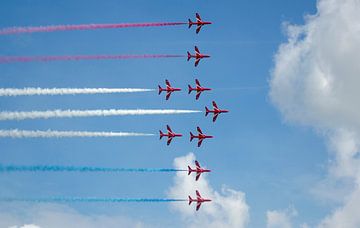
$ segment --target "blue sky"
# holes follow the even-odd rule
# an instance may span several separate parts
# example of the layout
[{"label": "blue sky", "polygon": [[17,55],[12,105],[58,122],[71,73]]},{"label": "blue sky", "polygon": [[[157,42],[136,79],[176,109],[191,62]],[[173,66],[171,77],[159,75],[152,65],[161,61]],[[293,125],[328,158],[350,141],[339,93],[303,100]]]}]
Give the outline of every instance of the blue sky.
[{"label": "blue sky", "polygon": [[[317,12],[315,1],[258,0],[194,2],[177,0],[172,2],[135,0],[137,1],[64,1],[58,2],[34,1],[10,1],[0,3],[0,27],[68,24],[185,21],[199,11],[204,20],[213,20],[213,25],[204,27],[199,35],[185,26],[58,32],[0,36],[0,55],[61,55],[104,54],[184,54],[195,45],[213,57],[200,62],[198,69],[184,59],[153,59],[36,63],[16,63],[0,65],[0,87],[115,87],[154,88],[168,78],[175,86],[184,88],[198,77],[204,86],[215,88],[212,92],[201,96],[199,101],[185,92],[173,95],[169,101],[155,93],[61,96],[1,97],[0,110],[21,111],[59,109],[159,108],[202,109],[214,99],[221,106],[232,111],[228,114],[222,115],[214,125],[203,113],[167,116],[142,116],[9,121],[0,122],[0,129],[48,130],[129,131],[155,133],[169,123],[175,131],[186,134],[199,126],[216,137],[212,140],[205,141],[202,147],[198,148],[186,138],[175,140],[169,148],[156,137],[138,138],[48,139],[0,139],[1,164],[26,164],[87,165],[113,167],[138,167],[171,168],[174,158],[194,152],[201,163],[214,170],[208,177],[214,189],[220,189],[223,184],[245,193],[251,216],[249,227],[264,227],[266,222],[266,211],[294,206],[300,214],[295,219],[295,225],[303,222],[314,223],[326,215],[332,206],[316,200],[308,189],[325,176],[324,166],[327,156],[325,143],[310,129],[286,124],[268,97],[268,83],[275,53],[285,37],[282,31],[282,22],[302,24],[304,15]],[[167,189],[172,185],[172,173],[158,173],[82,174],[76,173],[15,173],[0,175],[0,196],[36,197],[41,196],[156,197],[165,197]],[[85,214],[118,214],[155,225],[177,225],[180,220],[167,204],[74,204],[68,205]],[[243,89],[250,86],[259,86],[264,88],[252,89]],[[3,211],[12,205],[0,205]]]}]

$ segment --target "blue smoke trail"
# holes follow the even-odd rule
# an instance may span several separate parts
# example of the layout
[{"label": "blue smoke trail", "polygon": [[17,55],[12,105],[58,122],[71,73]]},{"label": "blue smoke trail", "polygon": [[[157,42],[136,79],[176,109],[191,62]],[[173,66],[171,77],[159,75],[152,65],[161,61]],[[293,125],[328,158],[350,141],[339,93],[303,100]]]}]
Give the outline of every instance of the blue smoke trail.
[{"label": "blue smoke trail", "polygon": [[8,165],[6,166],[0,165],[0,172],[175,172],[186,171],[188,170],[176,169],[167,169],[159,168],[161,169],[147,168],[112,168],[96,167],[84,166],[80,167],[70,166],[62,166],[46,165],[24,166]]},{"label": "blue smoke trail", "polygon": [[131,202],[175,202],[188,201],[185,199],[177,199],[155,198],[101,198],[91,197],[87,198],[81,197],[52,197],[50,198],[0,198],[1,203],[2,202],[24,202],[45,203],[70,203],[74,202],[95,203],[110,203]]}]

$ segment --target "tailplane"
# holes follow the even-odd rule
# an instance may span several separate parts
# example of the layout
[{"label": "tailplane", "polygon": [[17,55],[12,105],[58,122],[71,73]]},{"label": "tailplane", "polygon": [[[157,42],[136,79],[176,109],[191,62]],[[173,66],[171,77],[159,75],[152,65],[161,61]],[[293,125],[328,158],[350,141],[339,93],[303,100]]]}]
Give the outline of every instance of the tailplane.
[{"label": "tailplane", "polygon": [[192,170],[190,166],[188,166],[188,174],[189,176],[192,172]]},{"label": "tailplane", "polygon": [[195,138],[192,132],[190,132],[190,142]]},{"label": "tailplane", "polygon": [[191,90],[195,90],[190,86],[192,85],[188,85],[188,94],[189,94],[193,91]]},{"label": "tailplane", "polygon": [[206,117],[210,112],[210,111],[206,106],[205,108],[205,112],[206,110],[205,115]]},{"label": "tailplane", "polygon": [[188,196],[189,204],[189,205],[195,200],[191,198],[191,196]]}]

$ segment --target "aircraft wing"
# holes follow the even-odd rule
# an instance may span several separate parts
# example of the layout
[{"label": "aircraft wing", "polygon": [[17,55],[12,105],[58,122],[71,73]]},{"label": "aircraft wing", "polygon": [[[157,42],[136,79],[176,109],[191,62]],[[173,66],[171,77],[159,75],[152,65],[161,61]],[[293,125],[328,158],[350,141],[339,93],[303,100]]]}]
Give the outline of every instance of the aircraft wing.
[{"label": "aircraft wing", "polygon": [[202,198],[198,190],[196,190],[196,194],[197,198]]},{"label": "aircraft wing", "polygon": [[198,143],[198,147],[200,147],[203,141],[203,138],[202,138],[200,139],[199,139]]},{"label": "aircraft wing", "polygon": [[170,144],[173,138],[171,137],[169,137],[167,141],[167,145],[171,145]]},{"label": "aircraft wing", "polygon": [[195,161],[196,168],[201,168],[201,167],[198,161]]},{"label": "aircraft wing", "polygon": [[197,12],[196,14],[196,18],[197,22],[201,22],[202,20],[199,14]]},{"label": "aircraft wing", "polygon": [[198,79],[195,79],[196,86],[201,87],[200,83]]},{"label": "aircraft wing", "polygon": [[215,101],[212,102],[214,108],[217,109],[218,109],[218,107]]},{"label": "aircraft wing", "polygon": [[201,204],[202,203],[198,202],[196,207],[196,211],[198,211],[200,209],[201,205]]},{"label": "aircraft wing", "polygon": [[171,94],[171,92],[167,92],[166,99],[167,100],[170,98]]},{"label": "aircraft wing", "polygon": [[202,27],[202,25],[199,25],[196,30],[196,34],[198,34],[200,31]]},{"label": "aircraft wing", "polygon": [[167,87],[171,87],[171,84],[170,83],[166,78],[165,82]]},{"label": "aircraft wing", "polygon": [[167,125],[167,129],[169,133],[173,133],[172,130],[169,125]]},{"label": "aircraft wing", "polygon": [[215,122],[219,114],[217,113],[215,114],[214,114],[213,118],[213,122]]},{"label": "aircraft wing", "polygon": [[201,173],[197,173],[196,175],[196,179],[195,179],[197,182],[200,177]]},{"label": "aircraft wing", "polygon": [[196,54],[200,54],[200,52],[197,46],[195,46],[195,50]]},{"label": "aircraft wing", "polygon": [[201,59],[196,59],[195,62],[195,67],[199,64],[200,60]]},{"label": "aircraft wing", "polygon": [[196,100],[198,100],[201,94],[201,92],[199,90],[196,95]]},{"label": "aircraft wing", "polygon": [[197,131],[201,134],[203,134],[202,130],[199,128],[201,127],[197,127]]}]

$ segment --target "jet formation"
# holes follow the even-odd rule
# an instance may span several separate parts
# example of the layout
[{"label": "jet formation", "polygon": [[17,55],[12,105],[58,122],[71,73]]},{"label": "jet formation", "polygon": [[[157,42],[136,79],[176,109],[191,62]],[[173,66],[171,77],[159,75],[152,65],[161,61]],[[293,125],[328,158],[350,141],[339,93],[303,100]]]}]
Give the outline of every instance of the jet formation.
[{"label": "jet formation", "polygon": [[[163,133],[160,129],[159,132],[159,136],[160,141],[163,137],[167,137],[167,145],[169,146],[173,139],[174,138],[178,137],[182,137],[184,135],[177,133],[173,132],[170,126],[168,125],[166,126],[167,130],[167,133]],[[198,134],[196,135],[194,135],[191,131],[190,134],[190,142],[194,140],[192,139],[198,139],[198,143],[197,146],[199,147],[201,146],[204,139],[208,139],[213,138],[213,136],[204,134],[199,126],[197,129]]]},{"label": "jet formation", "polygon": [[[162,88],[159,84],[158,87],[158,92],[159,96],[162,92],[166,92],[166,100],[169,100],[170,97],[173,92],[181,91],[181,88],[178,88],[172,87],[170,82],[166,78],[165,83],[166,87],[164,88]],[[198,79],[195,79],[195,87],[193,87],[190,85],[188,85],[188,94],[191,94],[192,90],[196,92],[196,100],[198,100],[199,99],[202,92],[207,91],[211,91],[212,89],[210,88],[202,87]]]}]

